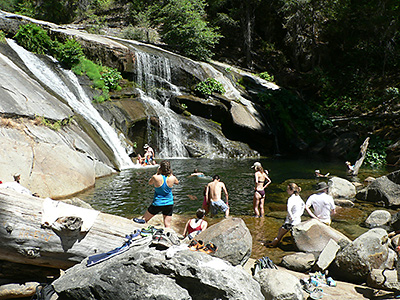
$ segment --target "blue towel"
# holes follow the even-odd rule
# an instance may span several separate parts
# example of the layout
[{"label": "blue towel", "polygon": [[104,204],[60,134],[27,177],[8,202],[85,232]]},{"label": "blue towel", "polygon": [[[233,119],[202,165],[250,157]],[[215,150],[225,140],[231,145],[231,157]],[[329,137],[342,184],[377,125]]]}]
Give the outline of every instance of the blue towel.
[{"label": "blue towel", "polygon": [[102,253],[90,256],[87,261],[87,266],[89,267],[101,262],[102,262],[110,258],[120,254],[128,250],[130,247],[132,243],[134,238],[140,235],[141,230],[135,230],[135,232],[131,234],[126,236],[127,239],[122,246],[119,247],[109,251],[105,253]]}]

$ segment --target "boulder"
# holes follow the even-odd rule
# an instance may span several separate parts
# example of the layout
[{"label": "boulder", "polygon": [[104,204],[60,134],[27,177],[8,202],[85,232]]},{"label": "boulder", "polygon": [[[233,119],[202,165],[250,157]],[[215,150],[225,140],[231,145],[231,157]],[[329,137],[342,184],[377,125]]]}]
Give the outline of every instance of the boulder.
[{"label": "boulder", "polygon": [[398,276],[398,272],[397,270],[387,269],[373,269],[368,275],[367,281],[367,285],[370,287],[383,290],[387,290],[399,292],[400,290],[400,284]]},{"label": "boulder", "polygon": [[365,225],[369,228],[374,228],[379,227],[388,230],[390,229],[390,225],[392,218],[391,213],[385,210],[374,210],[368,217],[365,221]]},{"label": "boulder", "polygon": [[374,202],[374,203],[388,207],[395,206],[400,206],[400,185],[395,183],[386,176],[382,176],[375,180],[364,189],[363,189],[357,193],[356,198],[360,200]]},{"label": "boulder", "polygon": [[333,265],[335,273],[338,279],[353,282],[365,282],[369,273],[374,269],[379,269],[386,266],[387,261],[390,257],[389,252],[387,232],[383,229],[379,228],[374,228],[363,234],[347,246],[340,250],[337,255]]},{"label": "boulder", "polygon": [[284,256],[280,265],[286,268],[287,269],[299,272],[304,272],[310,271],[313,266],[315,262],[315,258],[314,254],[310,253],[309,253],[300,252],[296,253]]},{"label": "boulder", "polygon": [[206,243],[210,241],[216,245],[217,245],[218,249],[214,255],[219,258],[229,261],[232,265],[244,265],[250,257],[252,249],[252,236],[245,223],[241,218],[229,218],[211,226],[197,236],[196,239],[204,241]]},{"label": "boulder", "polygon": [[67,270],[65,274],[53,282],[56,291],[62,299],[89,300],[111,299],[115,300],[136,299],[169,299],[173,300],[186,299],[264,299],[259,285],[244,269],[235,267],[224,261],[207,254],[186,249],[177,252],[172,255],[166,255],[172,248],[165,250],[158,250],[153,247],[149,247],[150,239],[148,243],[131,246],[128,251],[90,267],[86,267],[86,261]]},{"label": "boulder", "polygon": [[319,253],[322,251],[331,239],[338,243],[342,247],[346,246],[347,244],[352,243],[350,239],[338,231],[327,225],[315,219],[312,219],[307,221],[293,227],[292,232],[293,239],[296,246],[299,250],[304,252]]},{"label": "boulder", "polygon": [[338,177],[333,177],[329,179],[329,194],[334,198],[339,198],[350,199],[355,197],[356,193],[356,189],[354,185],[349,181],[345,179]]},{"label": "boulder", "polygon": [[254,279],[260,283],[262,293],[266,300],[284,299],[291,300],[300,300],[304,299],[303,296],[302,287],[298,278],[291,274],[283,270],[271,269],[263,269],[254,276]]},{"label": "boulder", "polygon": [[320,254],[317,261],[315,265],[315,269],[322,271],[326,270],[335,258],[337,253],[340,248],[340,247],[335,241],[331,239],[323,250]]},{"label": "boulder", "polygon": [[395,171],[387,175],[388,179],[392,181],[397,184],[400,184],[400,170],[396,170],[398,171]]}]

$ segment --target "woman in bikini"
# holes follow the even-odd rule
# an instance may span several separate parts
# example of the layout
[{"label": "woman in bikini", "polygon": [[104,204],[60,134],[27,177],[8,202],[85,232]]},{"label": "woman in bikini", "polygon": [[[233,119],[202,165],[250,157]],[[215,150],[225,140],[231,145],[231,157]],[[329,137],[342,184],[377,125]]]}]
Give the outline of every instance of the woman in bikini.
[{"label": "woman in bikini", "polygon": [[201,208],[199,208],[196,212],[196,218],[190,219],[186,224],[183,234],[185,236],[189,235],[189,239],[191,239],[199,233],[207,228],[208,224],[206,220],[205,222],[203,219],[205,215],[205,210]]},{"label": "woman in bikini", "polygon": [[255,215],[255,217],[263,217],[264,215],[264,208],[265,192],[265,188],[271,183],[271,179],[268,177],[268,173],[264,170],[260,162],[255,162],[252,167],[253,168],[255,169],[255,191],[253,199],[253,207]]}]

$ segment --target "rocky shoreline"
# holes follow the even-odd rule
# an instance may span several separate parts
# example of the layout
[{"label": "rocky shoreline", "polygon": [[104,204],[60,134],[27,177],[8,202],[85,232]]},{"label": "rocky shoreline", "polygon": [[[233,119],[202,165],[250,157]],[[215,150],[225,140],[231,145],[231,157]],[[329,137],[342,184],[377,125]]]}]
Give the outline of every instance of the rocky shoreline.
[{"label": "rocky shoreline", "polygon": [[[253,244],[252,235],[241,218],[229,218],[214,224],[199,235],[196,239],[215,244],[218,248],[215,253],[208,254],[190,250],[185,240],[161,249],[154,246],[152,237],[141,237],[125,252],[91,267],[86,266],[88,256],[116,249],[125,241],[124,234],[146,227],[150,224],[140,226],[130,220],[118,217],[119,229],[118,234],[110,235],[94,248],[91,241],[99,229],[95,223],[91,230],[62,251],[66,254],[64,261],[76,266],[69,267],[46,267],[50,248],[44,244],[38,244],[38,239],[44,232],[57,233],[51,241],[53,248],[70,240],[70,235],[59,234],[54,227],[40,229],[40,206],[36,206],[32,216],[37,215],[35,223],[31,216],[25,223],[16,221],[20,213],[4,204],[6,199],[22,202],[42,201],[33,197],[27,197],[2,189],[0,193],[1,206],[0,213],[4,222],[0,232],[1,241],[8,241],[8,248],[14,244],[19,246],[15,257],[7,253],[6,248],[2,249],[0,299],[18,298],[18,291],[21,299],[34,293],[35,283],[56,279],[53,284],[59,299],[145,299],[153,298],[178,299],[305,299],[310,295],[304,289],[304,282],[311,279],[310,274],[317,272],[327,272],[336,281],[336,288],[320,283],[323,299],[358,299],[380,297],[384,299],[400,293],[396,264],[399,255],[395,252],[400,236],[388,237],[388,231],[398,231],[398,216],[389,214],[383,209],[376,210],[364,222],[371,229],[352,241],[336,230],[313,219],[308,220],[296,226],[292,232],[293,242],[297,249],[296,253],[284,256],[277,269],[264,268],[253,276],[255,260],[250,257]],[[162,228],[162,219],[158,217],[150,222],[155,228]],[[29,256],[29,250],[37,249],[36,256],[32,256],[22,264],[17,261]],[[24,269],[32,270],[27,278],[16,274],[18,268],[28,274]],[[22,233],[30,222],[34,231],[32,235]],[[107,216],[102,216],[104,230],[111,224]],[[367,194],[369,189],[374,192],[376,188],[372,183],[362,193]],[[398,171],[383,177],[398,178]],[[329,181],[333,192],[336,179]],[[180,232],[179,224],[173,224],[175,230]],[[67,270],[60,276],[60,268]],[[81,252],[80,257],[71,254]],[[176,234],[173,229],[170,234]],[[115,230],[107,228],[109,232]]]}]

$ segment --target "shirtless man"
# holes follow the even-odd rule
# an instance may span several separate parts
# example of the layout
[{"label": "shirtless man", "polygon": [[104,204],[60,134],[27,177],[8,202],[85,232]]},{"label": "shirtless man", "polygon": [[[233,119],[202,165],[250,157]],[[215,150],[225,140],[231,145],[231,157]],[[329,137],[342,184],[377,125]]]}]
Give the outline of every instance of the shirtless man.
[{"label": "shirtless man", "polygon": [[[213,177],[213,181],[209,183],[208,184],[206,188],[206,197],[207,203],[211,203],[211,216],[215,215],[218,211],[218,209],[220,209],[225,213],[225,217],[228,217],[229,215],[228,192],[224,183],[220,181],[220,179],[219,175],[214,175]],[[226,202],[225,204],[221,199],[222,191],[224,191]]]}]

